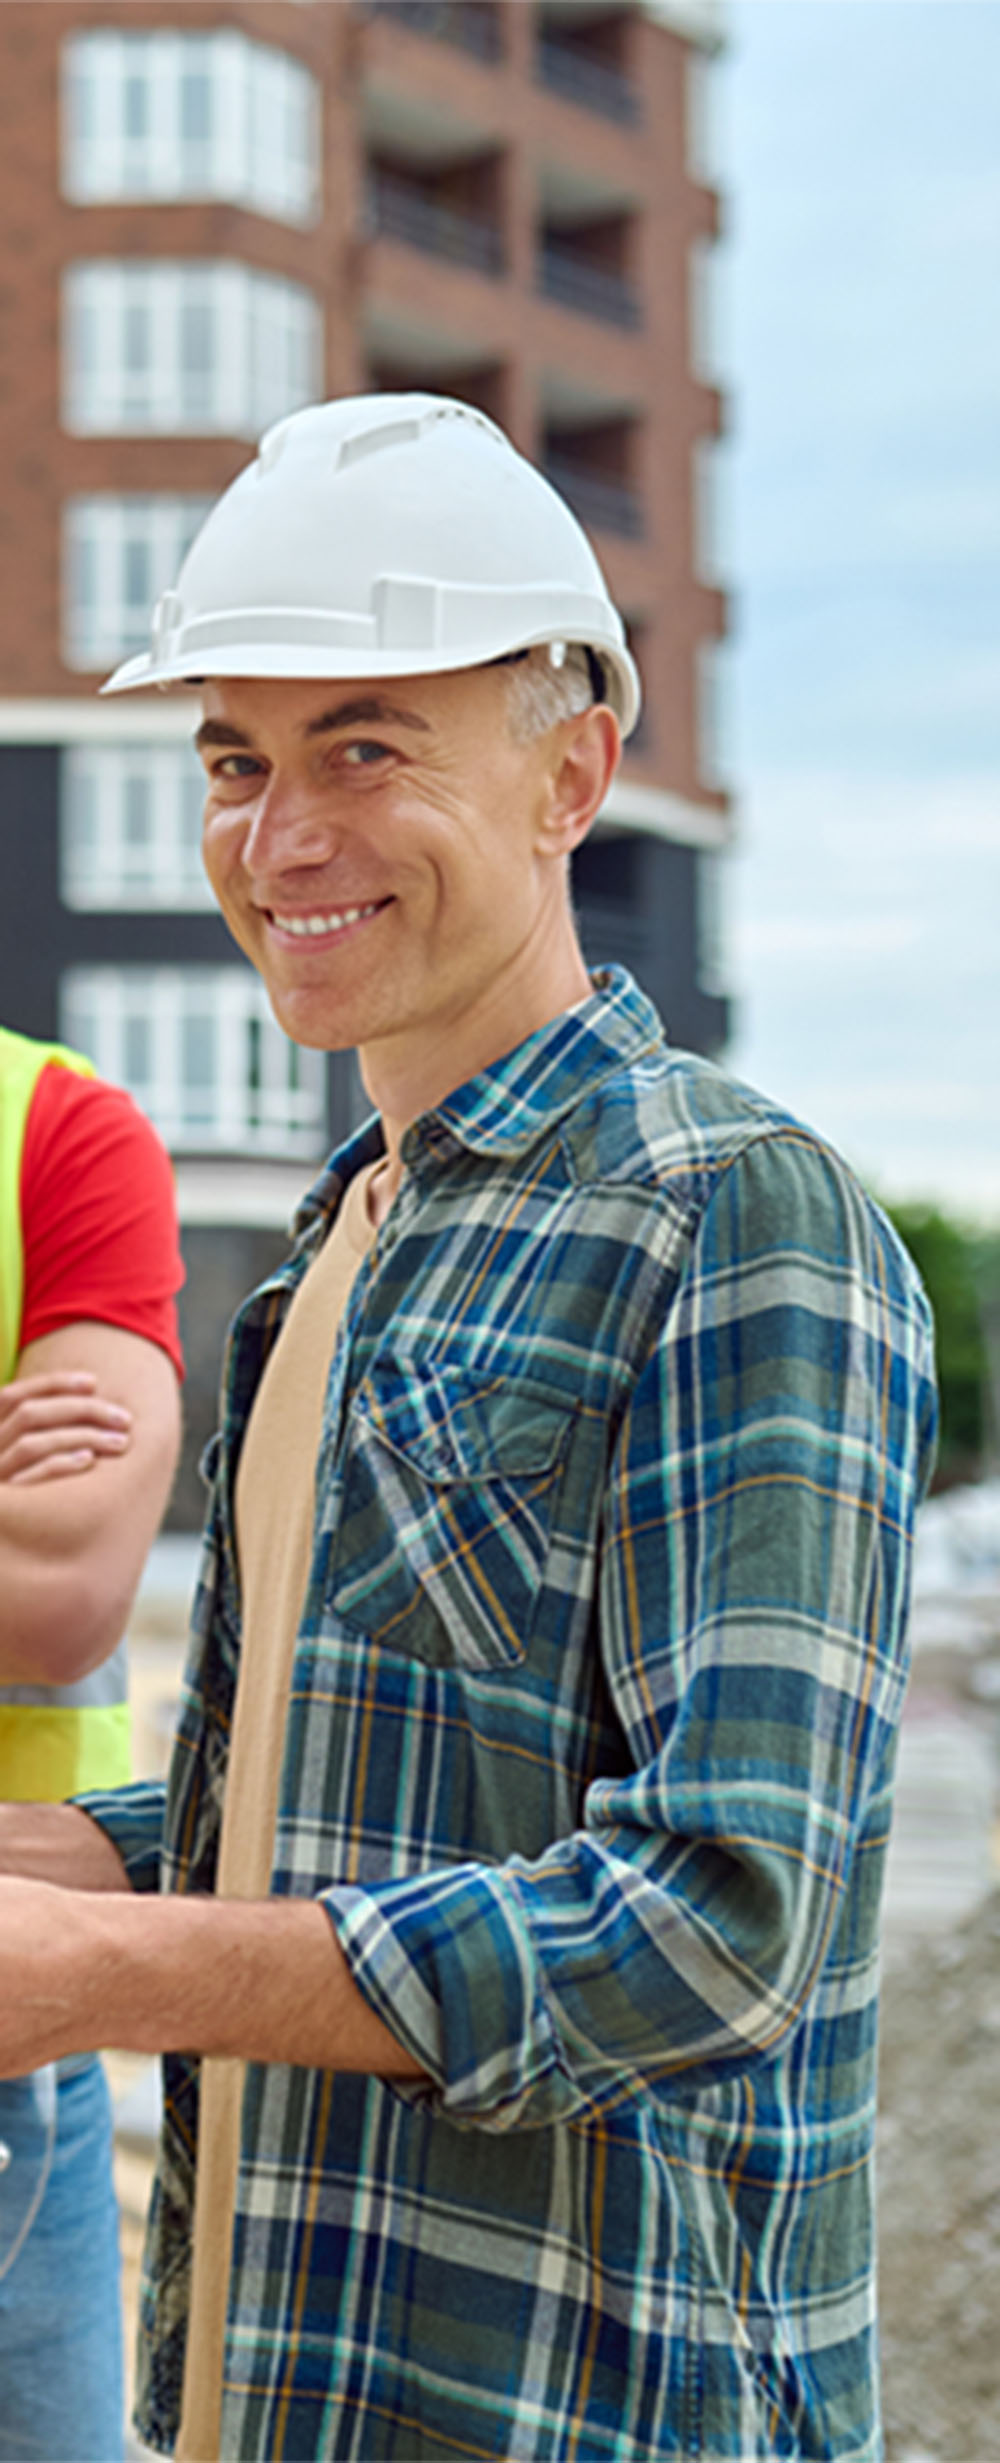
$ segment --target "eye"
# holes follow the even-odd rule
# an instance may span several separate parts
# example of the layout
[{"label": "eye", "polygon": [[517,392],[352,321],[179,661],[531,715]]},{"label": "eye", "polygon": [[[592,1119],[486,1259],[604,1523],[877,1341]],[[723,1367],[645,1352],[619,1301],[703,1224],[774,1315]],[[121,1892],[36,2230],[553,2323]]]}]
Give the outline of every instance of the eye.
[{"label": "eye", "polygon": [[260,765],[253,755],[241,753],[233,753],[225,756],[211,765],[211,777],[234,780],[251,777],[257,773]]},{"label": "eye", "polygon": [[391,758],[393,748],[375,739],[358,739],[343,745],[342,758],[348,766],[360,768],[372,768]]}]

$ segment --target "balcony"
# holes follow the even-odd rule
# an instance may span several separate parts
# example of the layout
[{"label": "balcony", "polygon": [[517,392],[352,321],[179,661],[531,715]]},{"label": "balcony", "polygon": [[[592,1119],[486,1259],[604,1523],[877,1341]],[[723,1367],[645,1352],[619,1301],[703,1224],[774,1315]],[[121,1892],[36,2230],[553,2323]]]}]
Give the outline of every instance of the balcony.
[{"label": "balcony", "polygon": [[501,56],[503,45],[500,18],[493,0],[368,0],[367,14],[371,19],[388,18],[402,23],[411,31],[448,42],[484,61],[493,61]]},{"label": "balcony", "polygon": [[540,246],[537,274],[537,288],[542,295],[579,313],[633,330],[641,323],[641,313],[637,296],[623,276],[589,263],[566,248],[545,239]]},{"label": "balcony", "polygon": [[632,82],[622,71],[573,45],[548,35],[541,35],[536,52],[536,79],[543,86],[586,109],[626,125],[635,123],[640,117],[638,92]]},{"label": "balcony", "polygon": [[366,191],[365,236],[387,237],[482,274],[497,276],[504,271],[504,253],[501,232],[495,224],[483,218],[443,203],[411,180],[385,169],[371,172]]},{"label": "balcony", "polygon": [[541,463],[544,474],[570,505],[586,528],[608,531],[624,537],[641,538],[645,527],[640,499],[632,488],[625,483],[589,472],[567,456],[549,452]]}]

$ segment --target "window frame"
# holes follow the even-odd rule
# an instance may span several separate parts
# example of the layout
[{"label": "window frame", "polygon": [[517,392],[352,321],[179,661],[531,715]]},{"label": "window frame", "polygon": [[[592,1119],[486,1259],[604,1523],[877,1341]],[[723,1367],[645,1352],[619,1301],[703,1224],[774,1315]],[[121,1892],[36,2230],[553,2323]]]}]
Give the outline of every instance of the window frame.
[{"label": "window frame", "polygon": [[724,588],[730,576],[731,562],[733,476],[731,447],[727,437],[704,434],[692,440],[691,487],[694,579],[712,588]]},{"label": "window frame", "polygon": [[695,689],[697,764],[700,784],[714,793],[730,794],[736,770],[734,743],[736,717],[734,697],[735,674],[732,642],[728,636],[712,636],[697,643],[695,655]]},{"label": "window frame", "polygon": [[[84,258],[68,263],[63,272],[63,426],[73,435],[229,435],[255,441],[263,429],[319,396],[322,388],[323,318],[319,300],[305,285],[232,259]],[[181,338],[185,314],[203,306],[208,311],[212,361],[205,394],[185,379]],[[125,348],[130,319],[143,312],[150,346],[144,363],[128,368]],[[268,348],[259,348],[262,329]]]},{"label": "window frame", "polygon": [[[183,742],[128,740],[111,743],[76,743],[62,748],[59,798],[60,896],[66,910],[77,913],[214,913],[215,903],[200,857],[201,815],[204,799],[204,777],[193,748]],[[150,861],[144,868],[129,832],[130,791],[138,781],[148,788]]]},{"label": "window frame", "polygon": [[[289,1042],[275,1022],[263,984],[248,965],[140,967],[126,964],[70,967],[60,982],[60,1036],[92,1059],[102,1077],[128,1088],[173,1153],[319,1161],[327,1148],[327,1055]],[[187,1030],[210,1016],[217,1062],[210,1083],[213,1097],[197,1118],[184,1098],[191,1084],[182,1064]],[[141,1072],[125,1067],[127,1043],[138,1026],[149,1036],[150,1068]],[[253,1086],[253,1052],[262,1064],[259,1086]]]},{"label": "window frame", "polygon": [[[97,491],[68,498],[63,506],[62,661],[73,672],[99,671],[148,646],[153,607],[163,591],[173,586],[187,549],[215,500],[209,494]],[[130,555],[141,547],[149,560],[149,588],[141,600],[127,591],[127,568]],[[81,577],[89,565],[93,577],[89,586],[81,586]]]},{"label": "window frame", "polygon": [[[228,203],[303,228],[316,224],[322,209],[321,88],[312,70],[296,55],[231,28],[90,28],[69,34],[62,51],[62,193],[73,204],[195,201]],[[184,136],[183,105],[185,84],[197,71],[206,87],[208,134],[199,143]],[[138,95],[145,98],[145,127],[130,134],[127,104]]]}]

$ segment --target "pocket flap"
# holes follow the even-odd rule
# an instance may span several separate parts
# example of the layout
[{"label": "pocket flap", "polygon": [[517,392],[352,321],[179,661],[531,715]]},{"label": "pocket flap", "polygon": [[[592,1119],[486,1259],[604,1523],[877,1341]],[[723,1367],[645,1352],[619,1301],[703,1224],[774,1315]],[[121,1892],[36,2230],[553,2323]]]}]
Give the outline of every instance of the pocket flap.
[{"label": "pocket flap", "polygon": [[554,1466],[566,1443],[572,1406],[518,1377],[515,1382],[498,1374],[490,1377],[449,1364],[416,1361],[397,1355],[376,1360],[357,1396],[355,1407],[385,1443],[406,1457],[429,1479],[438,1483],[526,1477],[543,1474]]}]

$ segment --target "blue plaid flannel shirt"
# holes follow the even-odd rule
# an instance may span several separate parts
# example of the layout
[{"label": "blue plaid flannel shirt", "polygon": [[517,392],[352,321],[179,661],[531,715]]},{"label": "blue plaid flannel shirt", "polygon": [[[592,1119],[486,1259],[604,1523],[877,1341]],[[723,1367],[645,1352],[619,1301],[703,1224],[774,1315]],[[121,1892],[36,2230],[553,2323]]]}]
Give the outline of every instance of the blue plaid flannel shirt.
[{"label": "blue plaid flannel shirt", "polygon": [[[877,2457],[879,2444],[872,2212],[878,1914],[901,1700],[911,1531],[934,1445],[933,1345],[924,1297],[894,1235],[838,1158],[797,1122],[700,1059],[667,1048],[657,1016],[623,972],[608,969],[589,1000],[455,1093],[408,1132],[404,1185],[352,1294],[333,1360],[317,1474],[313,1558],[288,1707],[273,1893],[322,1896],[360,1988],[433,2082],[412,2087],[272,2065],[247,2073],[226,2351],[221,2454],[249,2458],[501,2458],[646,2463],[652,2458]],[[231,1337],[193,1642],[169,1784],[87,1799],[141,1888],[211,1889],[240,1644],[231,1487],[242,1432],[267,1351],[350,1176],[379,1150],[374,1126],[336,1155],[304,1207],[295,1254],[241,1309]],[[182,2372],[197,2104],[197,2063],[172,2057],[147,2256],[139,2426],[153,2447],[171,2448]]]}]

